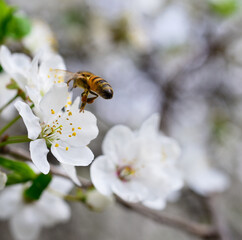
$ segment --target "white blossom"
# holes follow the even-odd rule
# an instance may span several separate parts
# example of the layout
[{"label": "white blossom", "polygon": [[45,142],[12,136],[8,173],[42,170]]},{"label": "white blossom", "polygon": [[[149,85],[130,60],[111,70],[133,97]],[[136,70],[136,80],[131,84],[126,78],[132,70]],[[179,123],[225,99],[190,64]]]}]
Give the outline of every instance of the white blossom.
[{"label": "white blossom", "polygon": [[222,171],[212,166],[209,161],[213,160],[208,154],[206,148],[209,135],[211,130],[209,126],[209,120],[208,109],[206,105],[202,100],[186,103],[185,103],[175,116],[175,120],[171,126],[171,131],[172,135],[178,140],[182,147],[182,154],[179,163],[180,168],[184,176],[184,179],[188,187],[200,195],[207,196],[213,193],[218,192],[223,192],[228,188],[229,184],[229,179],[227,175]]},{"label": "white blossom", "polygon": [[27,202],[24,200],[23,193],[26,187],[26,184],[17,184],[6,188],[0,192],[0,219],[9,219],[10,229],[12,233],[15,240],[33,240],[37,238],[40,232],[42,227],[51,227],[59,223],[68,221],[71,215],[71,211],[69,206],[60,196],[67,193],[71,190],[73,186],[72,182],[66,179],[59,177],[54,177],[49,185],[48,190],[43,192],[40,199],[37,201],[31,202]]},{"label": "white blossom", "polygon": [[182,187],[182,180],[180,174],[175,165],[179,154],[179,148],[176,142],[158,132],[158,127],[159,117],[155,114],[143,124],[139,132],[132,132],[128,127],[120,125],[114,127],[107,133],[102,146],[104,155],[98,157],[91,166],[91,178],[96,189],[105,195],[110,195],[114,193],[127,201],[136,202],[141,202],[147,206],[158,209],[164,208],[167,199],[170,194]]},{"label": "white blossom", "polygon": [[229,184],[229,180],[227,176],[220,170],[213,167],[209,164],[208,157],[205,151],[199,146],[194,145],[196,144],[192,144],[184,149],[182,157],[180,162],[182,171],[183,171],[184,177],[188,186],[197,193],[201,195],[206,196],[218,192],[223,192],[228,188]]},{"label": "white blossom", "polygon": [[36,106],[40,102],[41,98],[47,93],[54,84],[62,84],[64,80],[62,76],[58,76],[54,73],[53,69],[65,69],[65,65],[63,60],[61,56],[56,54],[52,54],[40,62],[41,56],[46,54],[44,50],[40,52],[34,57],[32,61],[27,55],[19,53],[15,53],[11,54],[7,47],[3,45],[0,49],[0,62],[4,70],[9,76],[15,80],[18,85],[31,99]]},{"label": "white blossom", "polygon": [[45,95],[41,100],[38,109],[33,113],[32,109],[26,103],[19,101],[14,104],[22,117],[28,132],[28,139],[34,140],[30,142],[30,152],[32,161],[42,173],[46,174],[50,171],[50,166],[47,160],[47,154],[49,151],[48,146],[52,153],[65,167],[67,173],[72,175],[76,180],[75,172],[73,168],[75,166],[86,166],[90,164],[94,157],[93,153],[87,146],[91,140],[97,136],[98,130],[96,123],[96,117],[88,111],[80,112],[79,109],[80,98],[77,98],[73,104],[68,107],[68,110],[62,111],[63,107],[65,106],[68,95],[68,87],[65,85],[54,85]]},{"label": "white blossom", "polygon": [[2,190],[4,188],[7,181],[7,175],[4,173],[0,171],[0,190]]}]

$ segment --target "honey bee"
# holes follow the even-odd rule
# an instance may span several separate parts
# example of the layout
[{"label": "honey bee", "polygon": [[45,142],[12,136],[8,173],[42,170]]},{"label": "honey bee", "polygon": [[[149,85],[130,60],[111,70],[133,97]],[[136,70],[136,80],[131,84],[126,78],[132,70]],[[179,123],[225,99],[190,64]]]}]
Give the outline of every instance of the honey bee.
[{"label": "honey bee", "polygon": [[[113,90],[111,86],[107,81],[100,77],[90,72],[84,71],[79,71],[75,73],[63,70],[55,69],[50,71],[55,72],[55,76],[59,79],[61,79],[66,82],[69,87],[70,82],[73,81],[73,85],[72,88],[76,88],[77,87],[82,88],[85,90],[84,91],[81,95],[81,99],[82,103],[80,108],[80,112],[84,110],[86,103],[90,104],[94,102],[95,99],[99,96],[100,96],[105,99],[111,99],[113,96]],[[90,94],[94,95],[94,97],[88,97],[89,93]]]}]

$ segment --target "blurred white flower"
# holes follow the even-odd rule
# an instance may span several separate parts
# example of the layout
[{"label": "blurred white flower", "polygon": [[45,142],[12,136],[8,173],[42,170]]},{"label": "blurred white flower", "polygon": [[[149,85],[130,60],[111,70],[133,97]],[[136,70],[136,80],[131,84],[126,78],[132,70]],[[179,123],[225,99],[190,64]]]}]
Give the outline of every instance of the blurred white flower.
[{"label": "blurred white flower", "polygon": [[22,41],[24,46],[29,50],[30,50],[33,55],[35,55],[41,50],[45,50],[45,52],[50,53],[55,53],[55,50],[57,46],[57,42],[55,38],[54,34],[48,25],[48,24],[41,20],[35,19],[32,21],[32,25],[31,32],[25,37],[24,37]]},{"label": "blurred white flower", "polygon": [[[10,76],[5,73],[1,73],[0,76],[0,108],[2,107],[11,100],[15,96],[17,92],[16,90],[8,89],[6,87],[10,82]],[[7,120],[11,119],[13,118],[16,111],[13,105],[14,104],[9,104],[1,113],[1,117]]]},{"label": "blurred white flower", "polygon": [[29,95],[34,104],[37,104],[45,93],[47,93],[54,83],[59,84],[64,82],[63,76],[56,76],[58,75],[51,70],[56,69],[65,69],[65,65],[63,60],[61,56],[56,54],[55,55],[51,55],[43,61],[39,62],[42,55],[45,55],[45,50],[38,53],[31,62],[30,58],[26,54],[15,53],[11,54],[11,53],[6,46],[1,46],[0,51],[0,62],[4,70],[9,76],[15,80],[20,88]]},{"label": "blurred white flower", "polygon": [[181,169],[183,170],[184,178],[187,184],[192,190],[201,195],[206,196],[218,192],[222,192],[226,190],[229,186],[229,180],[227,176],[221,171],[209,165],[207,156],[200,146],[196,146],[191,144],[190,146],[184,149],[182,157],[180,162],[181,164]]},{"label": "blurred white flower", "polygon": [[94,210],[95,211],[102,211],[112,204],[114,201],[113,197],[111,196],[106,196],[100,193],[96,190],[91,190],[87,192],[86,197],[86,203],[90,209]]},{"label": "blurred white flower", "polygon": [[7,175],[4,173],[0,171],[0,190],[2,190],[4,188],[7,181]]},{"label": "blurred white flower", "polygon": [[216,192],[221,192],[227,189],[229,185],[229,180],[226,174],[210,165],[209,160],[210,158],[207,153],[206,146],[209,136],[210,130],[208,108],[204,101],[199,100],[194,102],[183,102],[182,108],[176,108],[176,115],[172,118],[175,118],[171,125],[171,134],[180,142],[182,149],[182,153],[179,165],[183,173],[185,181],[190,188],[199,194],[206,196]]},{"label": "blurred white flower", "polygon": [[125,200],[133,202],[141,202],[147,206],[152,208],[161,209],[165,207],[166,200],[169,195],[182,187],[182,180],[179,172],[176,168],[175,164],[179,154],[179,148],[175,141],[162,135],[159,131],[159,117],[154,115],[143,124],[139,132],[133,132],[125,126],[120,125],[113,127],[107,134],[102,145],[104,155],[97,158],[91,166],[91,178],[96,189],[105,195],[116,194]]},{"label": "blurred white flower", "polygon": [[65,105],[68,94],[68,88],[65,84],[62,86],[58,85],[54,85],[46,95],[42,99],[37,110],[34,115],[31,109],[26,103],[19,101],[14,104],[22,117],[28,132],[28,138],[34,140],[30,142],[30,147],[31,159],[40,171],[46,174],[50,171],[50,166],[47,160],[48,147],[50,148],[53,155],[64,165],[67,172],[72,178],[76,179],[75,172],[73,170],[73,166],[86,166],[90,164],[94,157],[93,153],[87,146],[92,139],[96,138],[98,131],[96,123],[96,118],[92,113],[85,111],[84,113],[79,111],[80,98],[77,98],[73,104],[69,106],[68,110],[62,110]]},{"label": "blurred white flower", "polygon": [[30,202],[26,202],[23,197],[23,192],[25,188],[25,184],[19,184],[7,187],[4,190],[0,192],[0,219],[9,219],[10,223],[10,229],[12,233],[15,240],[33,240],[37,238],[40,232],[42,227],[51,227],[59,223],[68,221],[71,215],[71,211],[69,205],[59,196],[66,194],[71,190],[73,186],[72,182],[66,179],[59,177],[54,177],[51,182],[47,190],[42,193],[41,197],[38,201]]}]

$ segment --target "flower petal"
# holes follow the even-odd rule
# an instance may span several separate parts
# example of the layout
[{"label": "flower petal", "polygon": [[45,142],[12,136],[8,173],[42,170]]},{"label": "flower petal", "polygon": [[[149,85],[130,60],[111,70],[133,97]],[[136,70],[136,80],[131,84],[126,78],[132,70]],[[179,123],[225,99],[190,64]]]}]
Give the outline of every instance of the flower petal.
[{"label": "flower petal", "polygon": [[20,88],[24,90],[25,85],[27,84],[28,76],[28,72],[30,65],[30,58],[27,56],[23,54],[17,54],[19,53],[11,54],[11,53],[6,46],[2,46],[0,49],[0,62],[3,68],[18,84]]},{"label": "flower petal", "polygon": [[159,137],[160,141],[162,150],[162,154],[164,157],[163,161],[164,160],[171,162],[176,162],[176,161],[179,157],[181,155],[181,151],[180,147],[177,142],[173,139],[168,137],[162,136]]},{"label": "flower petal", "polygon": [[207,196],[211,194],[225,191],[228,188],[229,184],[229,180],[227,176],[223,173],[220,171],[216,169],[211,168],[195,173],[197,174],[190,174],[188,181],[187,179],[189,187],[199,194],[205,196]]},{"label": "flower petal", "polygon": [[77,175],[75,166],[70,165],[66,164],[62,164],[64,163],[61,164],[70,178],[72,179],[74,183],[80,186],[81,186],[80,180],[79,180]]},{"label": "flower petal", "polygon": [[28,138],[33,140],[37,138],[39,135],[41,131],[41,127],[39,122],[39,118],[34,115],[30,107],[26,103],[19,101],[14,104],[14,105],[23,119],[24,122],[28,132]]},{"label": "flower petal", "polygon": [[[55,176],[52,180],[49,186],[49,188],[55,189],[57,191],[63,194],[65,194],[69,193],[72,189],[74,185],[72,181],[68,179],[63,177]],[[61,171],[62,168],[60,164],[58,167]]]},{"label": "flower petal", "polygon": [[109,159],[105,156],[100,156],[95,160],[91,166],[90,171],[91,179],[96,189],[101,193],[105,195],[111,195],[112,193],[111,185],[113,181],[114,181],[116,177],[115,175],[116,169],[115,171],[115,166],[112,161],[108,160]]},{"label": "flower petal", "polygon": [[[56,158],[56,159],[62,163],[75,166],[86,166],[90,164],[94,158],[94,156],[92,152],[88,147],[84,146],[78,147],[72,146],[63,141],[59,140],[61,141],[54,142],[51,147],[51,151],[52,153]],[[56,148],[56,144],[57,142],[59,146],[57,147]]]},{"label": "flower petal", "polygon": [[[64,200],[60,198],[55,196],[48,192],[44,192],[41,199],[36,205],[34,210],[36,211],[36,215],[37,215],[42,226],[50,227],[55,225],[56,224],[61,222],[65,222],[70,219],[71,213],[70,207],[69,206]],[[52,190],[56,191],[56,188]]]},{"label": "flower petal", "polygon": [[41,227],[38,216],[36,216],[32,209],[32,207],[28,206],[26,206],[20,211],[15,214],[10,220],[10,227],[12,234],[13,232],[14,239],[19,240],[32,240],[37,238],[41,229]]},{"label": "flower petal", "polygon": [[0,215],[0,219],[6,219],[12,216],[18,211],[21,206],[21,199],[22,185],[18,184],[17,185],[11,186],[9,186],[2,191],[0,193],[0,210],[1,208]]},{"label": "flower petal", "polygon": [[[59,120],[59,124],[63,126],[64,131],[62,133],[62,139],[66,138],[65,142],[67,142],[71,145],[79,147],[80,146],[85,146],[90,143],[91,140],[95,138],[98,134],[97,121],[95,116],[91,112],[85,111],[84,113],[79,111],[79,108],[78,108],[74,110],[70,108],[69,112],[67,112],[61,116]],[[68,135],[72,135],[73,131],[73,129],[76,135],[71,137]]]},{"label": "flower petal", "polygon": [[53,117],[57,115],[65,105],[67,100],[68,94],[68,88],[66,84],[62,84],[64,85],[53,85],[53,86],[46,94],[42,99],[40,102],[40,108],[43,114],[43,117],[45,121],[50,121],[54,118]]},{"label": "flower petal", "polygon": [[148,136],[152,135],[153,136],[159,133],[160,116],[159,113],[155,113],[145,121],[143,123],[138,133],[143,136]]},{"label": "flower petal", "polygon": [[116,179],[116,180],[112,182],[112,191],[123,199],[127,201],[133,202],[137,202],[142,201],[142,200],[147,198],[149,194],[148,188],[140,182],[137,180],[133,179],[127,182],[124,182],[118,179]]},{"label": "flower petal", "polygon": [[126,146],[134,140],[134,135],[132,131],[127,127],[125,126],[119,125],[110,129],[103,141],[102,150],[103,148],[103,153],[108,155],[113,161],[118,162],[119,159],[117,159],[121,156],[123,157],[125,145]]},{"label": "flower petal", "polygon": [[38,139],[31,142],[30,143],[30,152],[31,158],[33,162],[36,166],[42,173],[46,174],[49,172],[50,168],[50,166],[47,160],[47,155],[49,151],[46,145],[46,143],[44,139]]}]

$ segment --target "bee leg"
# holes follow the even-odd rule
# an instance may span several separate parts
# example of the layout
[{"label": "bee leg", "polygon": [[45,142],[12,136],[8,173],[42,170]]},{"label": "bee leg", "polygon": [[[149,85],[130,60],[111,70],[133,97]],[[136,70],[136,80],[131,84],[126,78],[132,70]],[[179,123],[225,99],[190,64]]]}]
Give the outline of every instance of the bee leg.
[{"label": "bee leg", "polygon": [[87,99],[87,103],[90,104],[94,102],[94,100],[99,96],[94,96],[96,97],[92,97]]},{"label": "bee leg", "polygon": [[87,103],[90,104],[94,102],[94,101],[98,96],[95,92],[91,91],[90,92],[90,93],[96,96],[94,97],[92,97],[87,99]]},{"label": "bee leg", "polygon": [[81,94],[82,98],[81,100],[82,102],[80,109],[80,112],[84,111],[85,105],[86,107],[87,99],[89,92],[90,91],[86,90]]},{"label": "bee leg", "polygon": [[67,81],[67,85],[69,88],[69,83],[74,79],[72,78]]}]

